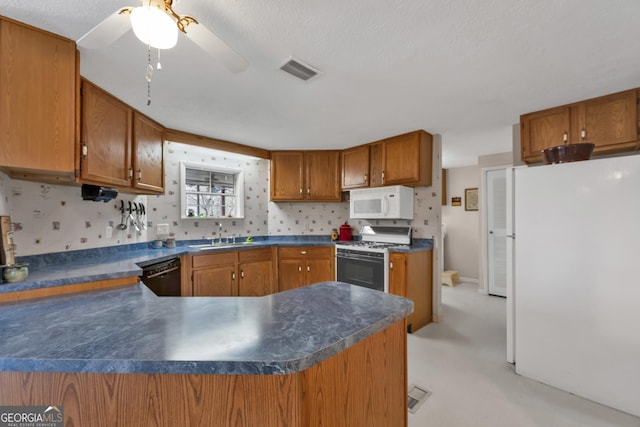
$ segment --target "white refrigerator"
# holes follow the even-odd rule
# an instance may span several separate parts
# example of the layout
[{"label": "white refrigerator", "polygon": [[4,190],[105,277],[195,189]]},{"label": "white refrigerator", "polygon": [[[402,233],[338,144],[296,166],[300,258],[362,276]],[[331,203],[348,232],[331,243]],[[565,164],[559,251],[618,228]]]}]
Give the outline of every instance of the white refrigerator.
[{"label": "white refrigerator", "polygon": [[564,164],[515,169],[515,283],[513,287],[515,319],[515,360],[517,373],[631,414],[640,416],[640,154]]}]

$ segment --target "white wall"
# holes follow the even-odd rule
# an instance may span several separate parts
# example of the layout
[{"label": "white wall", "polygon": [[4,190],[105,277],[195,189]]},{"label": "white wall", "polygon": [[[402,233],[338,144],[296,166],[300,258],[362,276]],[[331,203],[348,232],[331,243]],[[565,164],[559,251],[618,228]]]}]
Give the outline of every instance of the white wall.
[{"label": "white wall", "polygon": [[[457,270],[461,277],[479,279],[479,266],[480,222],[479,211],[465,211],[465,188],[480,188],[480,169],[476,166],[463,167],[447,169],[447,205],[442,207],[442,222],[446,225],[447,235],[444,241],[444,270]],[[462,206],[451,206],[451,197],[462,197]]]}]

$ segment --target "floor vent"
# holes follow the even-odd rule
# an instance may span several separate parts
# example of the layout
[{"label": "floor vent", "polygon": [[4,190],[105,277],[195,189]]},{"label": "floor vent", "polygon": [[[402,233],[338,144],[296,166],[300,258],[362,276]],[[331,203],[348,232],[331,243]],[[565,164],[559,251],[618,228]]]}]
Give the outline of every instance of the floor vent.
[{"label": "floor vent", "polygon": [[425,401],[429,398],[432,393],[429,391],[417,386],[413,385],[409,388],[408,397],[408,409],[410,413],[415,413]]},{"label": "floor vent", "polygon": [[281,70],[286,72],[302,80],[307,81],[318,75],[320,71],[307,64],[305,64],[298,60],[290,56],[280,67]]}]

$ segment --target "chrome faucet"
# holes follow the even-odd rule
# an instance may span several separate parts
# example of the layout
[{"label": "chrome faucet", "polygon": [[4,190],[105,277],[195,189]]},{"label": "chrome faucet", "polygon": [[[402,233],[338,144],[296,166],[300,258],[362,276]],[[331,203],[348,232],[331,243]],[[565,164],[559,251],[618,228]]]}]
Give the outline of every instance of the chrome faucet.
[{"label": "chrome faucet", "polygon": [[227,241],[229,240],[225,238],[224,239],[222,235],[223,233],[223,226],[221,222],[217,222],[217,224],[219,227],[219,242],[220,244],[229,242]]}]

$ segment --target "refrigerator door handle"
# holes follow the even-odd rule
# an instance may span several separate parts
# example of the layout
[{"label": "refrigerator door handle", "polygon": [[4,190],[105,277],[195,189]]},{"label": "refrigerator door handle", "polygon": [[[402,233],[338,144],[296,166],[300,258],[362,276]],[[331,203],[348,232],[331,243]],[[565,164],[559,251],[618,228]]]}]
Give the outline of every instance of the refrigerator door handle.
[{"label": "refrigerator door handle", "polygon": [[515,233],[513,234],[506,235],[506,237],[510,238],[515,239]]}]

